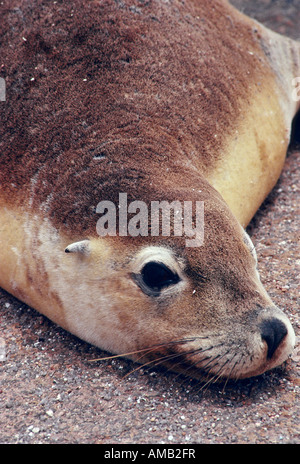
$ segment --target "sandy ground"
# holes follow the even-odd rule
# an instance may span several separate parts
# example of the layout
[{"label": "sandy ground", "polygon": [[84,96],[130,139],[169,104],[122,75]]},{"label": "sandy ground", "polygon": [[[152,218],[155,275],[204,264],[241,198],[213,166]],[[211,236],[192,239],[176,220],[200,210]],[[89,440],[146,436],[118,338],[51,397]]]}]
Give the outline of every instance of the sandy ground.
[{"label": "sandy ground", "polygon": [[[300,381],[300,349],[296,348],[291,359],[282,367],[256,378],[228,384],[225,389],[217,384],[203,390],[194,380],[180,378],[174,374],[143,368],[135,371],[136,365],[124,360],[90,362],[106,354],[75,338],[2,290],[0,296],[0,361],[0,443],[102,443],[119,444],[136,443],[193,445],[197,443],[258,444],[299,443]],[[261,277],[274,302],[288,314],[299,338],[299,309],[299,149],[294,147],[290,152],[282,175],[275,189],[252,221],[249,230],[257,249]],[[235,4],[274,29],[300,39],[300,0],[288,1],[242,1],[234,0]]]}]

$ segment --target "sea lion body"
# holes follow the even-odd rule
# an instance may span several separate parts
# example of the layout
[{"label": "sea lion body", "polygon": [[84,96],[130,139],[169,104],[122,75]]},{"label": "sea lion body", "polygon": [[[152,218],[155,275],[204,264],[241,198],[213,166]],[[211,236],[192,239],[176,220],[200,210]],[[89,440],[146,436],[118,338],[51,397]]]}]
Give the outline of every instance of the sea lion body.
[{"label": "sea lion body", "polygon": [[[179,2],[73,2],[67,6],[53,3],[40,8],[40,0],[28,3],[13,0],[4,15],[1,41],[7,91],[6,102],[1,104],[0,230],[1,254],[0,283],[2,287],[77,336],[106,350],[143,362],[155,359],[172,368],[199,377],[203,375],[240,378],[256,375],[283,362],[291,352],[295,339],[292,327],[286,316],[273,304],[259,280],[253,246],[244,229],[279,177],[289,141],[291,124],[300,104],[292,98],[292,80],[300,70],[300,45],[279,36],[241,14],[224,1],[207,2],[196,0],[183,4]],[[153,202],[204,204],[203,241],[200,246],[187,246],[187,235],[154,235],[150,214],[139,222],[141,234],[132,235],[120,228],[120,217],[116,214],[116,234],[99,235],[99,203],[106,201],[120,209],[120,194],[126,194],[127,206],[139,200],[150,209]],[[193,209],[193,225],[198,222]]]}]

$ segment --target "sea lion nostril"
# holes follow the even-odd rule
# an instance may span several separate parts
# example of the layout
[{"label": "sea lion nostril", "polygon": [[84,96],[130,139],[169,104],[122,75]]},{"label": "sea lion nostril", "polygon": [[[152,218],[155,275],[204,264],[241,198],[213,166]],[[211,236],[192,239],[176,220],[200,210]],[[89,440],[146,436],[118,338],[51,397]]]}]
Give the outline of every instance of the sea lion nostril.
[{"label": "sea lion nostril", "polygon": [[271,358],[283,339],[287,334],[287,328],[285,324],[281,320],[274,318],[267,320],[263,321],[260,326],[261,332],[261,336],[264,341],[266,341],[268,347],[267,358]]}]

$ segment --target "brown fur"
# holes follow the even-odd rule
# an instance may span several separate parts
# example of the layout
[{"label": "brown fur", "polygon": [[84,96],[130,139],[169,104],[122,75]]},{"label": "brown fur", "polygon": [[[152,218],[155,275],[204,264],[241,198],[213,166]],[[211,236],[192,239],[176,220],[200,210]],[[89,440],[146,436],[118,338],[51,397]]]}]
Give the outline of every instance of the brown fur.
[{"label": "brown fur", "polygon": [[[8,200],[21,201],[32,196],[34,209],[43,207],[43,214],[48,215],[56,225],[81,234],[95,234],[95,205],[103,199],[115,201],[117,192],[132,192],[132,198],[143,199],[162,195],[159,187],[168,166],[168,175],[195,167],[206,173],[222,153],[223,146],[234,129],[241,110],[240,102],[250,100],[249,85],[258,85],[270,71],[261,53],[256,30],[242,18],[232,17],[224,2],[213,2],[208,20],[206,2],[191,1],[184,4],[176,0],[170,5],[163,2],[86,2],[78,1],[58,3],[51,6],[38,0],[29,2],[9,1],[1,21],[1,57],[7,84],[7,103],[1,107],[1,134],[0,182]],[[249,61],[249,50],[256,53]],[[149,178],[157,181],[150,185]]]}]

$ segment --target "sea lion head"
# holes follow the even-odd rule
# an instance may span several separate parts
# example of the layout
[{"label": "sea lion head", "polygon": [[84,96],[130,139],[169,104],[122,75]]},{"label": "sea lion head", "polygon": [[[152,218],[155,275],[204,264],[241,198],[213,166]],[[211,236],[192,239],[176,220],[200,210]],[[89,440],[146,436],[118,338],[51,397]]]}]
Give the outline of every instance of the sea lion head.
[{"label": "sea lion head", "polygon": [[[259,279],[255,249],[249,237],[232,214],[224,201],[216,191],[203,180],[192,188],[176,188],[168,189],[161,179],[161,188],[156,193],[167,198],[169,204],[176,199],[182,205],[186,204],[185,199],[203,206],[203,235],[199,244],[189,242],[191,235],[174,236],[175,226],[171,226],[170,235],[151,236],[150,209],[147,218],[148,233],[134,236],[126,234],[110,237],[95,237],[71,244],[67,247],[69,263],[81,277],[77,289],[73,288],[71,317],[67,317],[70,330],[91,342],[114,353],[122,354],[141,363],[156,363],[197,378],[243,378],[257,375],[282,363],[290,354],[295,341],[293,329],[286,316],[272,302]],[[194,207],[193,220],[195,225],[197,211]],[[84,302],[79,303],[80,295],[84,294]],[[141,233],[142,227],[139,215],[139,229]],[[142,211],[139,203],[137,210]]]}]

